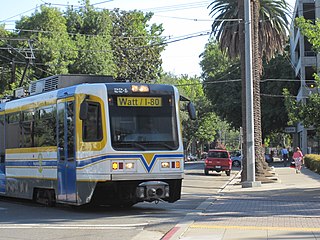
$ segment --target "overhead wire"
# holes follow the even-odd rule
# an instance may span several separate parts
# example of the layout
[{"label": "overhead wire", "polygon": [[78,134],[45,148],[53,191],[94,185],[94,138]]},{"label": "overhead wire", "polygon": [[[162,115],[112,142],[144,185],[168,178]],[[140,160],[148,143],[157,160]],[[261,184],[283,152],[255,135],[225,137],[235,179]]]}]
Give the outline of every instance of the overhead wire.
[{"label": "overhead wire", "polygon": [[21,13],[5,19],[4,20],[0,20],[0,24],[2,22],[4,22],[15,17],[20,16],[31,11],[37,10],[36,9],[40,6],[37,6],[33,8],[28,10]]},{"label": "overhead wire", "polygon": [[[156,12],[167,11],[175,11],[187,9],[192,8],[202,7],[204,4],[208,4],[212,1],[199,1],[201,2],[197,2],[166,6],[157,8],[141,9],[141,11],[152,11]],[[182,36],[174,38],[169,37],[169,39],[165,42],[161,44],[168,44],[180,41],[186,40],[192,38],[209,35],[209,34],[210,33],[206,32],[204,33],[200,33],[197,35]],[[11,17],[3,20],[1,21],[0,22],[3,22],[8,20],[14,17],[19,16],[25,13],[29,12],[38,8],[40,6],[35,6],[37,7],[28,10],[24,12]],[[174,18],[191,21],[189,20],[198,21],[211,21],[209,20],[193,19],[185,18],[171,17]],[[108,0],[110,1],[105,1],[93,4],[91,4],[92,6],[112,1],[113,0]],[[64,4],[60,4],[60,6],[68,7],[69,6],[74,6],[76,5]],[[46,2],[44,2],[44,4],[52,6],[57,4]],[[35,32],[40,30],[28,30],[20,29],[20,31],[33,31]],[[312,11],[310,10],[306,10],[306,12],[308,11]],[[216,20],[210,20],[213,21],[218,21]],[[129,36],[128,38],[132,38],[132,37]],[[149,47],[147,46],[141,46],[144,47]],[[86,36],[90,36],[91,35],[86,35]],[[133,37],[133,38],[137,38],[138,37]],[[102,50],[98,50],[96,51],[100,51]],[[161,16],[164,17],[166,16]],[[70,34],[72,33],[67,33]]]}]

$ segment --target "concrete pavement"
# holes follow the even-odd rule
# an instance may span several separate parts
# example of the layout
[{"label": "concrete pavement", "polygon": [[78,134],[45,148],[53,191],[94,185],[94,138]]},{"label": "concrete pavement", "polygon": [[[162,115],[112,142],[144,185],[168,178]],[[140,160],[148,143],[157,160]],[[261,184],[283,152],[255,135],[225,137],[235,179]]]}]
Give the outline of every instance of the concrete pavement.
[{"label": "concrete pavement", "polygon": [[262,184],[262,187],[248,188],[242,188],[239,175],[237,176],[226,185],[218,196],[214,196],[198,206],[198,212],[189,213],[186,217],[162,238],[162,240],[209,240],[273,239],[320,239],[320,175],[303,168],[301,174],[296,174],[294,169],[287,167],[283,167],[279,165],[275,167],[275,173],[279,180],[278,182]]}]

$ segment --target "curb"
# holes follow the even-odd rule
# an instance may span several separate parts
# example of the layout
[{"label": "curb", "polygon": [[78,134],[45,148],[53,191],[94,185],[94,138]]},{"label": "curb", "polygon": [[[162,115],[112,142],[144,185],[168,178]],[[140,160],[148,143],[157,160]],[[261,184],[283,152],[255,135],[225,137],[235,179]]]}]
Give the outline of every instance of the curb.
[{"label": "curb", "polygon": [[164,235],[160,240],[179,240],[180,238],[195,221],[195,219],[199,217],[199,214],[204,212],[215,200],[223,195],[221,192],[229,185],[233,185],[234,179],[239,178],[237,177],[241,174],[242,170],[240,170],[237,174],[233,175],[217,192],[217,196],[213,195],[207,198],[206,200],[199,204],[196,210],[200,210],[190,213],[189,213],[179,222]]}]

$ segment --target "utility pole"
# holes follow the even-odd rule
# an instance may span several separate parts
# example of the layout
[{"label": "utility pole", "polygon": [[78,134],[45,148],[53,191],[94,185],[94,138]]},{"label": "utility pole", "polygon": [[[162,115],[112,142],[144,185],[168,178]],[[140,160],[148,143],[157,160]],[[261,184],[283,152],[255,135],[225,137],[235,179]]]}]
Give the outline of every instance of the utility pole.
[{"label": "utility pole", "polygon": [[29,44],[30,51],[28,51],[24,54],[26,54],[25,59],[27,60],[25,68],[20,81],[19,83],[19,87],[22,87],[23,82],[28,68],[30,64],[35,58],[33,51],[32,40],[29,39],[28,42],[28,46]]},{"label": "utility pole", "polygon": [[15,81],[15,73],[16,69],[15,58],[13,58],[11,64],[11,78],[10,83],[14,83]]},{"label": "utility pole", "polygon": [[244,0],[245,30],[245,62],[246,92],[246,150],[245,148],[246,154],[246,165],[247,169],[246,174],[246,181],[242,183],[242,187],[245,188],[261,186],[261,182],[255,182],[255,160],[254,137],[254,124],[253,101],[253,86],[252,63],[252,38],[251,27],[252,23],[251,16],[251,7],[250,0]]}]

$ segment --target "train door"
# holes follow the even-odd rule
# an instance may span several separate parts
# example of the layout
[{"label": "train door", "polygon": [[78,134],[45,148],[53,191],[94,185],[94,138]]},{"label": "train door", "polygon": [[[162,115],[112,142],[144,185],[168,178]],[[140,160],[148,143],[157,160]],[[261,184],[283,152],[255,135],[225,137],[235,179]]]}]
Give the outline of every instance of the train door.
[{"label": "train door", "polygon": [[5,193],[6,191],[6,182],[5,165],[5,141],[4,132],[5,134],[4,127],[4,114],[0,115],[0,193]]},{"label": "train door", "polygon": [[57,105],[57,118],[58,123],[57,126],[58,148],[58,192],[57,199],[60,201],[73,202],[77,202],[76,193],[76,172],[75,149],[75,109],[74,98],[67,98],[58,100]]}]

